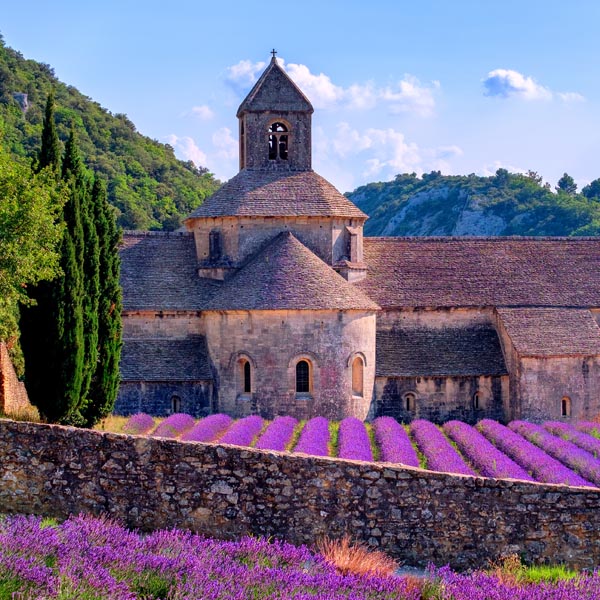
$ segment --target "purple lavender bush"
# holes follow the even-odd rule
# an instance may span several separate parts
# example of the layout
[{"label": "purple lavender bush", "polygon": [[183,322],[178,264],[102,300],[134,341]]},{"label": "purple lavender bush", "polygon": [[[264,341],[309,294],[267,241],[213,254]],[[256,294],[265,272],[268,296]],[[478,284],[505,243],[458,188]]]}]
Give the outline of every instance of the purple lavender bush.
[{"label": "purple lavender bush", "polygon": [[145,535],[134,533],[103,519],[79,516],[71,518],[57,526],[42,526],[40,517],[8,517],[0,522],[0,581],[2,597],[27,600],[60,598],[118,600],[134,600],[144,598],[169,598],[175,600],[207,599],[214,600],[286,599],[293,600],[392,600],[396,599],[419,600],[420,594],[403,579],[392,577],[341,575],[320,556],[311,552],[305,547],[295,547],[287,543],[256,538],[245,538],[235,542],[224,542],[206,539],[192,533],[174,530],[156,532]]},{"label": "purple lavender bush", "polygon": [[590,453],[597,459],[600,457],[600,439],[586,433],[579,431],[571,424],[563,422],[546,422],[543,427],[552,434],[560,437],[571,442]]},{"label": "purple lavender bush", "polygon": [[467,464],[436,425],[428,421],[419,419],[412,422],[410,426],[410,430],[419,448],[426,458],[428,469],[435,471],[469,475],[477,475]]},{"label": "purple lavender bush", "polygon": [[138,435],[146,434],[155,427],[155,422],[153,417],[145,413],[137,413],[129,418],[123,427],[122,431],[129,434]]},{"label": "purple lavender bush", "polygon": [[600,462],[589,453],[568,441],[550,434],[542,426],[524,421],[514,421],[509,424],[509,428],[518,433],[539,447],[551,456],[580,474],[587,481],[581,485],[593,486],[600,483]]},{"label": "purple lavender bush", "polygon": [[329,424],[328,420],[323,417],[315,417],[307,422],[301,432],[297,445],[293,448],[293,452],[303,453],[316,456],[329,456],[328,444],[330,439]]},{"label": "purple lavender bush", "polygon": [[573,471],[518,434],[507,427],[493,420],[485,419],[479,422],[477,427],[482,434],[497,447],[530,473],[537,482],[571,485],[589,485],[589,483]]},{"label": "purple lavender bush", "polygon": [[354,417],[347,417],[340,422],[338,442],[338,457],[341,458],[366,461],[373,461],[373,455],[371,447],[369,435],[365,427],[364,422]]},{"label": "purple lavender bush", "polygon": [[183,413],[176,413],[171,415],[161,422],[151,434],[153,437],[173,438],[177,438],[193,426],[196,420],[191,415]]},{"label": "purple lavender bush", "polygon": [[219,443],[231,444],[241,446],[251,446],[253,442],[263,428],[264,422],[260,416],[256,415],[250,415],[234,422],[221,438],[217,439]]},{"label": "purple lavender bush", "polygon": [[383,416],[374,420],[373,424],[373,428],[377,445],[380,451],[380,461],[386,462],[399,463],[416,467],[420,466],[418,456],[406,431],[394,418],[387,416]]},{"label": "purple lavender bush", "polygon": [[509,478],[533,481],[532,477],[519,465],[499,450],[474,428],[467,424],[459,421],[449,421],[443,427],[445,432],[457,445],[461,453],[466,456],[479,472],[486,477],[499,478]]},{"label": "purple lavender bush", "polygon": [[289,416],[278,416],[271,422],[265,431],[258,440],[255,446],[256,448],[280,451],[284,451],[287,445],[290,441],[298,421],[294,418]]},{"label": "purple lavender bush", "polygon": [[600,438],[600,423],[594,422],[580,421],[575,424],[576,429],[583,432],[587,433],[595,437]]},{"label": "purple lavender bush", "polygon": [[233,421],[230,416],[223,414],[213,414],[202,419],[190,429],[183,434],[180,439],[185,441],[208,442],[213,442],[225,433]]}]

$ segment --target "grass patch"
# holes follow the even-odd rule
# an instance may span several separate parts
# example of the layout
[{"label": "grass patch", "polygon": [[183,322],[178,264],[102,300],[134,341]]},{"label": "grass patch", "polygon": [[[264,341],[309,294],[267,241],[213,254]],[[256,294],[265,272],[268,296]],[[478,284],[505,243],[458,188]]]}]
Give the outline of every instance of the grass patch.
[{"label": "grass patch", "polygon": [[39,423],[43,422],[38,410],[35,406],[31,405],[29,406],[20,408],[14,411],[4,412],[0,411],[0,418],[10,419],[16,421],[21,421]]},{"label": "grass patch", "polygon": [[523,567],[520,575],[520,579],[525,582],[538,584],[539,583],[546,582],[555,584],[561,581],[570,581],[578,576],[577,572],[568,568],[563,565],[532,565],[534,566]]},{"label": "grass patch", "polygon": [[338,457],[339,441],[339,434],[340,422],[335,421],[330,421],[328,426],[329,432],[328,452],[330,457]]},{"label": "grass patch", "polygon": [[306,424],[307,420],[300,420],[296,425],[293,431],[292,437],[286,446],[286,450],[292,452],[298,442],[303,429]]},{"label": "grass patch", "polygon": [[427,463],[427,459],[423,452],[420,449],[414,438],[411,433],[410,429],[410,425],[406,424],[402,424],[402,426],[405,430],[411,442],[413,447],[416,451],[419,463],[419,467],[423,469],[428,469]]},{"label": "grass patch", "polygon": [[371,450],[373,457],[373,461],[378,461],[380,457],[380,450],[376,442],[374,429],[372,423],[365,422],[365,427],[369,438]]},{"label": "grass patch", "polygon": [[111,414],[106,417],[96,424],[93,429],[101,431],[116,433],[123,433],[123,428],[129,419],[129,417],[125,416],[120,416]]}]

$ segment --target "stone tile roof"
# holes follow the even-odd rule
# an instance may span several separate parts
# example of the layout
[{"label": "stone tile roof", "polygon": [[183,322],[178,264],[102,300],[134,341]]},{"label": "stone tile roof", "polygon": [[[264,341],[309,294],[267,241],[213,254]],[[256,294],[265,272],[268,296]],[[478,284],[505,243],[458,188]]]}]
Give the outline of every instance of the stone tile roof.
[{"label": "stone tile roof", "polygon": [[312,170],[288,172],[244,169],[226,183],[193,212],[188,218],[203,217],[246,216],[331,216],[366,219],[367,215],[359,209],[330,183]]},{"label": "stone tile roof", "polygon": [[238,119],[245,111],[270,111],[275,110],[279,112],[289,111],[294,112],[307,112],[312,113],[314,110],[310,102],[298,87],[278,64],[273,58],[270,63],[241,104],[237,112]]},{"label": "stone tile roof", "polygon": [[204,307],[208,310],[273,310],[277,309],[302,310],[336,309],[347,310],[355,309],[360,310],[376,311],[380,308],[363,293],[355,288],[293,236],[290,232],[283,232],[275,237],[242,268],[224,282],[219,290]]},{"label": "stone tile roof", "polygon": [[120,252],[121,256],[121,282],[123,289],[123,300],[124,310],[200,310],[206,301],[218,286],[209,280],[199,278],[196,271],[197,262],[193,237],[192,233],[125,232]]},{"label": "stone tile roof", "polygon": [[600,355],[600,327],[589,310],[581,309],[553,308],[502,308],[497,310],[501,322],[505,328],[517,352],[522,356],[551,356]]},{"label": "stone tile roof", "polygon": [[507,372],[497,332],[490,326],[481,325],[463,328],[428,329],[424,328],[377,331],[376,344],[376,376],[460,376],[483,375],[503,375]]},{"label": "stone tile roof", "polygon": [[600,307],[600,238],[380,238],[364,238],[364,254],[368,269],[367,278],[355,284],[383,307],[516,306],[551,306]]},{"label": "stone tile roof", "polygon": [[213,379],[210,367],[206,342],[204,336],[191,336],[185,339],[124,339],[120,366],[122,381],[209,381]]}]

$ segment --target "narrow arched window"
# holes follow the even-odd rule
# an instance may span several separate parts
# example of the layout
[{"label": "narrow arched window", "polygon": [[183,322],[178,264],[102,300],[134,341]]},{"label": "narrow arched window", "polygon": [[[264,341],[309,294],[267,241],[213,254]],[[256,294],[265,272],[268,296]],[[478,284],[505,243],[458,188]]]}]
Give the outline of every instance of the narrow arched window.
[{"label": "narrow arched window", "polygon": [[296,393],[310,393],[310,366],[308,360],[300,360],[296,365]]},{"label": "narrow arched window", "polygon": [[181,399],[179,396],[175,395],[171,397],[171,413],[177,413],[181,412]]},{"label": "narrow arched window", "polygon": [[561,416],[566,417],[570,417],[571,415],[571,400],[568,396],[564,396],[561,400]]},{"label": "narrow arched window", "polygon": [[481,393],[479,392],[475,392],[477,393],[473,394],[472,401],[472,405],[474,410],[479,410],[481,407]]},{"label": "narrow arched window", "polygon": [[245,361],[243,365],[243,392],[248,394],[251,393],[251,366],[249,361]]},{"label": "narrow arched window", "polygon": [[288,129],[286,125],[280,122],[276,122],[271,124],[268,131],[269,147],[268,145],[269,155],[269,160],[287,160],[288,156]]},{"label": "narrow arched window", "polygon": [[359,356],[354,358],[352,365],[352,394],[355,396],[363,396],[364,378],[364,368],[363,359]]},{"label": "narrow arched window", "polygon": [[410,392],[405,394],[404,393],[403,399],[404,403],[404,407],[407,412],[414,412],[415,408],[416,400],[416,396],[414,393]]}]

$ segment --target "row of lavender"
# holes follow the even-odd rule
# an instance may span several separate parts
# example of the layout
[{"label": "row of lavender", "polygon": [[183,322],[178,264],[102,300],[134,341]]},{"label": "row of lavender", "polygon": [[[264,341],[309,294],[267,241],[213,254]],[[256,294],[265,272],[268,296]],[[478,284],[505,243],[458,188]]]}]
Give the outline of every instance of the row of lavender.
[{"label": "row of lavender", "polygon": [[600,486],[600,438],[600,424],[592,423],[569,424],[561,422],[547,422],[543,426],[517,420],[506,426],[491,420],[482,420],[474,427],[458,421],[451,421],[440,427],[426,420],[416,420],[405,427],[390,417],[379,417],[370,425],[351,417],[335,424],[322,417],[316,417],[303,423],[289,416],[280,416],[269,422],[256,415],[237,420],[222,414],[211,415],[197,422],[189,415],[175,413],[156,426],[153,418],[143,413],[131,417],[124,427],[125,432],[192,441],[226,443],[257,448],[367,461],[381,461],[423,467],[436,471],[582,486]]}]

